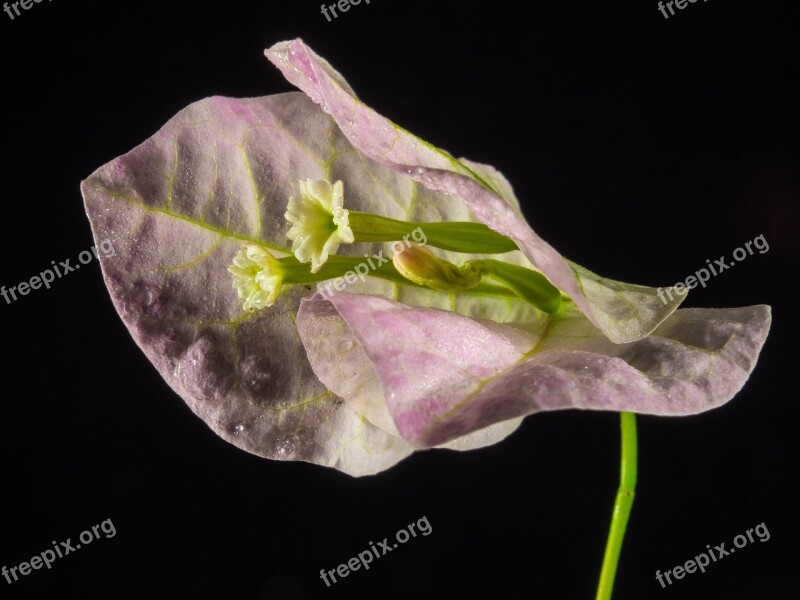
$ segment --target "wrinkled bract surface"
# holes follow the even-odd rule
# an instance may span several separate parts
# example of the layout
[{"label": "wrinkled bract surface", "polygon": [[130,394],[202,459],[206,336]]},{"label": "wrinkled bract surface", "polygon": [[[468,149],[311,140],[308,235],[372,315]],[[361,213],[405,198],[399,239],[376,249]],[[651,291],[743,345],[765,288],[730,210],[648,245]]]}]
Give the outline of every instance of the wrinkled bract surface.
[{"label": "wrinkled bract surface", "polygon": [[[436,446],[465,450],[495,443],[515,430],[524,414],[566,408],[622,410],[668,415],[692,414],[723,404],[743,385],[753,367],[769,327],[769,307],[712,310],[665,307],[651,288],[606,280],[566,261],[524,223],[509,183],[494,168],[454,158],[411,135],[361,104],[339,74],[298,40],[278,44],[266,54],[302,92],[248,99],[208,98],[183,109],[146,142],[95,171],[81,186],[95,240],[110,239],[118,253],[100,262],[112,301],[135,340],[170,386],[219,435],[243,449],[271,459],[307,461],[336,468],[356,476],[386,470],[417,448]],[[521,251],[501,255],[504,261],[536,267],[575,301],[561,317],[552,318],[517,300],[452,295],[397,285],[371,278],[324,299],[302,285],[284,292],[272,307],[246,314],[227,269],[244,243],[257,243],[282,255],[289,225],[283,217],[289,197],[297,194],[298,179],[344,181],[345,208],[408,221],[480,221],[515,240]],[[337,253],[359,256],[381,250],[382,244],[341,245]],[[458,263],[473,257],[440,251],[438,255]]]},{"label": "wrinkled bract surface", "polygon": [[[472,319],[441,310],[409,307],[380,297],[335,294],[325,300],[318,296],[303,301],[297,323],[304,340],[318,339],[305,328],[333,307],[363,350],[381,382],[386,408],[402,436],[418,448],[438,445],[497,422],[542,411],[573,408],[621,411],[670,416],[690,415],[712,409],[727,401],[740,389],[751,372],[769,326],[770,310],[764,306],[729,309],[681,309],[646,338],[625,344],[613,344],[577,310],[555,321],[533,350],[520,355],[502,331],[490,331]],[[336,355],[322,356],[312,351],[308,353],[316,373],[325,384],[334,385],[327,368]],[[334,344],[341,339],[332,332],[326,343]],[[354,392],[342,389],[341,393],[346,399]],[[452,339],[451,331],[459,331],[458,340]]]}]

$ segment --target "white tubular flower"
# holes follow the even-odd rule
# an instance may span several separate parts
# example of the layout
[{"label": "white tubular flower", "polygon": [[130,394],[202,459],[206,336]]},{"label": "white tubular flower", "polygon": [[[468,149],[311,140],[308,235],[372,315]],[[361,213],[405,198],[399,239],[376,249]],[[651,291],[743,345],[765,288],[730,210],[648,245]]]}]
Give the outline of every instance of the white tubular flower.
[{"label": "white tubular flower", "polygon": [[233,286],[237,290],[239,298],[244,300],[244,309],[251,312],[273,305],[280,293],[283,281],[283,275],[280,263],[266,250],[254,244],[247,244],[234,256],[233,263],[227,270],[233,275]]},{"label": "white tubular flower", "polygon": [[311,262],[311,272],[316,273],[326,261],[329,255],[335,253],[341,243],[353,243],[354,236],[349,224],[349,213],[343,206],[343,182],[337,181],[332,185],[326,180],[313,181],[309,179],[300,182],[300,197],[290,197],[284,217],[293,225],[286,236],[293,241],[292,251],[297,259],[303,263]]}]

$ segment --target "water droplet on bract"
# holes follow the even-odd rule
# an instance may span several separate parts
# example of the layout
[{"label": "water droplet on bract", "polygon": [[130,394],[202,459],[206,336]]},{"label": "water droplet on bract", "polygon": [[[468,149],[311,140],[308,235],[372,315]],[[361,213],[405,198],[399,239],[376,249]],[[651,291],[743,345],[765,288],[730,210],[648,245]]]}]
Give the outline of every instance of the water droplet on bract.
[{"label": "water droplet on bract", "polygon": [[246,428],[244,422],[228,422],[223,428],[230,434],[234,436],[239,436],[244,432]]},{"label": "water droplet on bract", "polygon": [[297,441],[295,436],[284,436],[275,441],[275,454],[281,458],[290,458],[296,453],[297,447]]},{"label": "water droplet on bract", "polygon": [[354,342],[351,340],[343,340],[338,343],[337,348],[337,352],[344,353],[350,351],[354,346]]},{"label": "water droplet on bract", "polygon": [[255,388],[266,385],[272,377],[272,373],[265,371],[259,371],[253,370],[250,375],[245,381],[246,385],[251,388]]},{"label": "water droplet on bract", "polygon": [[146,289],[142,297],[142,302],[143,306],[148,307],[152,306],[156,299],[156,294],[150,289]]},{"label": "water droplet on bract", "polygon": [[195,398],[213,402],[217,402],[226,396],[234,382],[230,361],[220,351],[218,342],[211,334],[203,333],[189,347],[180,359],[180,369],[183,376],[182,380],[187,392],[192,394]]}]

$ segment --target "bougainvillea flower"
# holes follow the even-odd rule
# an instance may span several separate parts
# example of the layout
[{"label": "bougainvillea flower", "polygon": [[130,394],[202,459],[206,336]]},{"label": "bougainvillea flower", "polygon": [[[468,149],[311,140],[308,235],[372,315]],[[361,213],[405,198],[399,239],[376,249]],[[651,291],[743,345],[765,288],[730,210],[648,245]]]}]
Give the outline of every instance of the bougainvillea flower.
[{"label": "bougainvillea flower", "polygon": [[247,244],[233,257],[233,264],[228,269],[233,276],[233,285],[236,289],[240,299],[244,300],[243,305],[244,309],[250,312],[272,306],[276,300],[282,288],[283,278],[279,268],[278,260],[267,251],[255,244]]},{"label": "bougainvillea flower", "polygon": [[341,243],[352,243],[354,239],[353,233],[348,224],[348,211],[343,208],[343,183],[339,181],[332,185],[325,180],[316,181],[308,180],[299,182],[301,195],[289,199],[285,218],[293,225],[286,234],[289,239],[293,241],[292,251],[300,262],[311,262],[311,272],[318,272],[330,254],[334,254]]},{"label": "bougainvillea flower", "polygon": [[[723,405],[745,384],[770,328],[770,307],[676,310],[683,296],[664,304],[654,288],[605,279],[565,259],[526,224],[510,185],[495,168],[456,158],[409,133],[364,105],[342,77],[299,39],[274,45],[265,54],[300,91],[244,100],[212,96],[184,108],[150,139],[104,166],[83,182],[82,190],[95,239],[112,239],[118,254],[100,263],[113,303],[133,337],[170,386],[220,436],[246,450],[272,459],[309,461],[360,476],[384,470],[418,449],[437,447],[465,450],[495,443],[514,431],[524,416],[540,411],[573,408],[678,416],[698,413]],[[334,203],[334,188],[314,189],[323,198],[312,217],[351,215],[340,230],[313,230],[308,206],[289,206],[289,198],[298,198],[298,182],[344,182]],[[483,276],[453,289],[426,285],[439,273],[471,273],[469,261]],[[411,231],[424,231],[430,228],[425,252],[409,251]],[[299,247],[309,241],[299,260],[287,245],[290,228]],[[426,265],[426,255],[456,266]]]}]

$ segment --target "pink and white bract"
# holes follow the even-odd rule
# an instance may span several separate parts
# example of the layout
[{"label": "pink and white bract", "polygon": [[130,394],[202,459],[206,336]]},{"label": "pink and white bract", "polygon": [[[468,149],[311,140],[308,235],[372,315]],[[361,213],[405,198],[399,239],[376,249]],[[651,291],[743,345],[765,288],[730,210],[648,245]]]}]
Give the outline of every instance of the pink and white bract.
[{"label": "pink and white bract", "polygon": [[[737,393],[751,373],[770,327],[770,308],[765,306],[725,309],[677,309],[681,296],[665,306],[653,288],[608,280],[566,260],[526,224],[508,181],[494,168],[453,157],[404,130],[361,103],[342,77],[300,40],[277,43],[265,55],[302,91],[247,99],[211,97],[184,108],[149,140],[98,169],[81,186],[95,240],[112,239],[117,255],[102,260],[103,275],[115,306],[134,339],[166,381],[215,432],[240,448],[271,459],[308,461],[359,476],[384,471],[417,449],[440,447],[465,450],[495,443],[516,429],[524,416],[540,411],[574,408],[679,416],[699,413],[723,405]],[[408,221],[479,221],[514,241],[520,250],[498,255],[503,261],[535,268],[568,297],[561,311],[551,316],[520,300],[428,290],[371,278],[324,297],[304,284],[285,289],[274,305],[254,313],[245,311],[226,270],[244,243],[258,244],[278,256],[287,255],[286,205],[301,179],[344,181],[346,208]],[[342,244],[338,254],[360,257],[387,247],[381,244]],[[437,250],[438,255],[457,263],[475,256]]]}]

